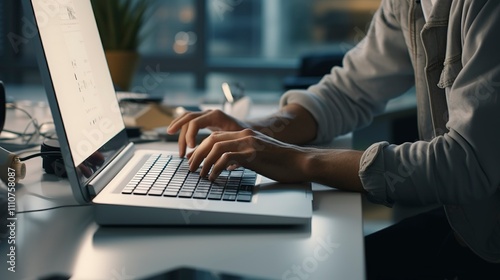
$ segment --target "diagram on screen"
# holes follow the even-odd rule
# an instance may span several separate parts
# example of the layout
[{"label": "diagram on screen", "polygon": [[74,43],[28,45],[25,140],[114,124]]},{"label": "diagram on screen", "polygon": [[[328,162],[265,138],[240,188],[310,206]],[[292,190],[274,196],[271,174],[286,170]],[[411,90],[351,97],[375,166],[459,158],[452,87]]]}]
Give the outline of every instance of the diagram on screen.
[{"label": "diagram on screen", "polygon": [[95,79],[90,62],[88,53],[86,49],[83,36],[72,1],[69,1],[60,7],[60,18],[64,23],[63,29],[65,42],[71,61],[71,66],[73,71],[72,75],[78,96],[74,97],[79,102],[88,125],[92,126],[97,124],[103,117],[103,110],[99,102],[99,98],[95,83]]},{"label": "diagram on screen", "polygon": [[71,20],[69,21],[77,20],[77,16],[73,1],[67,1],[67,3],[61,4],[60,5],[60,19],[63,20]]}]

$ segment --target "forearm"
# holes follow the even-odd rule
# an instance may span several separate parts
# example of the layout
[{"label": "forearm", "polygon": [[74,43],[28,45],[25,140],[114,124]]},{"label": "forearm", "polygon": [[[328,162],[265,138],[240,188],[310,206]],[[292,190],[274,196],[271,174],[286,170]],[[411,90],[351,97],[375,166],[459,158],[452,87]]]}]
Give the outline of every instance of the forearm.
[{"label": "forearm", "polygon": [[[358,173],[360,160],[363,153],[362,151],[346,150],[330,150],[310,148],[302,148],[304,156],[300,158],[303,173],[307,176],[306,181],[314,182],[348,191],[364,192]],[[263,119],[251,121],[247,123],[251,128],[276,139],[280,141],[295,144],[304,144],[313,141],[316,137],[318,126],[313,116],[304,108],[297,104],[288,104],[282,108],[279,112]]]},{"label": "forearm", "polygon": [[306,179],[309,181],[314,182],[348,191],[361,192],[365,192],[358,174],[360,165],[360,160],[363,154],[363,151],[347,150],[324,150],[312,149],[307,154],[303,167],[305,170],[304,174],[308,174],[310,177]]},{"label": "forearm", "polygon": [[305,144],[315,139],[318,125],[312,115],[308,111],[298,104],[289,104],[280,109],[280,111],[268,117],[262,119],[249,121],[247,123],[251,128],[280,141],[293,144]]}]

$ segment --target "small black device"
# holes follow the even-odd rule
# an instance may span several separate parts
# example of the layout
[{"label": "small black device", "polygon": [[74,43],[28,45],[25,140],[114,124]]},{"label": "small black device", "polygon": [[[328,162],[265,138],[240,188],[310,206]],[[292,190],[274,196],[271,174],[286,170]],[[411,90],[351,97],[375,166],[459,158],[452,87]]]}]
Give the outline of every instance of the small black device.
[{"label": "small black device", "polygon": [[[43,161],[42,166],[44,170],[47,174],[53,174],[59,177],[65,178],[67,175],[62,155],[55,155],[47,154],[42,156]],[[58,140],[52,139],[45,139],[40,149],[41,153],[50,152],[61,152]]]}]

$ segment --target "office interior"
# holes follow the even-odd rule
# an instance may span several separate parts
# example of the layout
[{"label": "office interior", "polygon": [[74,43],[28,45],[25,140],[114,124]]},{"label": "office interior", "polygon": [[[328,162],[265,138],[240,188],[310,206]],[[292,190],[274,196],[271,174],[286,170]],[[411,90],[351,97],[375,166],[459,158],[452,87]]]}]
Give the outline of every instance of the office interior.
[{"label": "office interior", "polygon": [[[329,59],[332,64],[341,62],[342,55],[360,42],[369,26],[371,17],[378,7],[380,0],[171,0],[155,2],[155,8],[145,23],[146,34],[138,49],[139,59],[130,85],[127,91],[143,93],[182,105],[197,105],[197,102],[221,103],[225,100],[220,85],[225,82],[242,85],[245,93],[256,104],[277,104],[284,91],[295,86],[304,88],[309,83],[317,82],[323,73],[300,73],[305,59],[310,56]],[[7,101],[35,107],[45,97],[39,96],[31,100],[22,99],[25,95],[16,96],[16,92],[34,91],[38,94],[44,94],[34,52],[29,43],[32,30],[24,20],[21,1],[9,0],[0,2],[0,76],[6,87]],[[415,103],[410,92],[402,99],[397,100],[369,127],[350,135],[354,148],[363,149],[373,142],[383,140],[398,142],[410,140],[414,137]],[[363,201],[364,234],[368,234],[391,224],[397,218],[391,209]],[[149,79],[154,72],[154,80]]]}]

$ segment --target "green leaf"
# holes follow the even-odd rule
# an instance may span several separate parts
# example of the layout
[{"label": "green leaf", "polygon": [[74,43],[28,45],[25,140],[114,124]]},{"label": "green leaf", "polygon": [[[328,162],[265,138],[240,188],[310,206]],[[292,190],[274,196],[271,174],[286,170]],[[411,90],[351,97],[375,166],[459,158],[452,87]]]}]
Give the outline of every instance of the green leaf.
[{"label": "green leaf", "polygon": [[106,50],[131,50],[135,52],[144,38],[141,34],[145,24],[155,10],[157,0],[91,0],[93,7],[96,20],[103,45]]}]

